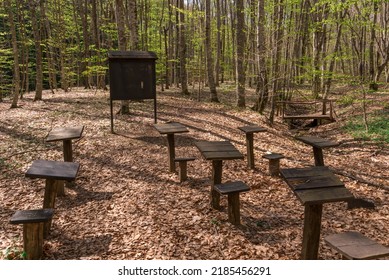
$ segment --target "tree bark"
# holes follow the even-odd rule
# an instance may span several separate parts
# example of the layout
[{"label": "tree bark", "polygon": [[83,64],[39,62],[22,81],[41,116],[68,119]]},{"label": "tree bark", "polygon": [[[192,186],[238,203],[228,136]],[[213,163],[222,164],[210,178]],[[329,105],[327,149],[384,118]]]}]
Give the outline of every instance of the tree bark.
[{"label": "tree bark", "polygon": [[12,46],[14,63],[13,76],[13,82],[14,86],[13,91],[13,97],[12,101],[11,108],[17,108],[20,90],[20,78],[19,57],[19,51],[17,43],[16,29],[14,20],[14,16],[11,5],[10,0],[4,0],[5,7],[8,13],[9,18],[9,22],[11,34]]},{"label": "tree bark", "polygon": [[42,29],[41,20],[39,20],[39,24],[37,18],[36,11],[39,5],[39,1],[40,0],[36,1],[35,0],[30,2],[30,6],[31,8],[30,12],[31,14],[32,26],[34,37],[35,44],[36,62],[36,79],[35,94],[34,101],[41,100],[42,100],[43,82],[42,59],[41,39],[41,35],[40,30]]},{"label": "tree bark", "polygon": [[[115,0],[116,6],[115,12],[116,14],[116,19],[118,35],[118,46],[120,51],[126,51],[127,49],[127,40],[125,32],[125,12],[123,2],[123,0]],[[121,107],[120,112],[122,115],[129,114],[129,100],[122,100],[121,103]]]},{"label": "tree bark", "polygon": [[218,87],[219,85],[220,68],[221,52],[222,45],[221,38],[221,9],[220,0],[216,0],[215,4],[216,6],[216,19],[217,25],[216,48],[216,52],[215,73],[215,86]]},{"label": "tree bark", "polygon": [[210,96],[211,102],[219,102],[216,89],[213,70],[214,72],[213,61],[212,53],[211,40],[211,13],[210,8],[211,10],[210,0],[206,0],[206,6],[205,27],[205,36],[206,36],[205,40],[205,44],[207,63],[208,87],[209,85],[210,91]]},{"label": "tree bark", "polygon": [[185,21],[184,8],[185,10],[184,4],[184,0],[179,0],[180,7],[179,24],[179,47],[180,69],[180,75],[181,91],[183,95],[189,95],[187,80],[186,59],[187,54],[186,39]]},{"label": "tree bark", "polygon": [[237,45],[236,52],[236,58],[237,92],[237,106],[242,108],[245,107],[245,85],[246,77],[244,64],[245,58],[245,47],[246,37],[245,35],[246,31],[244,19],[245,15],[244,8],[244,0],[236,0],[236,17],[237,21],[236,32]]},{"label": "tree bark", "polygon": [[258,80],[256,90],[256,94],[258,95],[258,99],[256,104],[253,109],[262,114],[268,102],[269,91],[268,84],[268,74],[267,67],[266,50],[265,17],[265,5],[264,0],[258,0],[258,13],[257,36],[257,41],[258,43],[257,48]]}]

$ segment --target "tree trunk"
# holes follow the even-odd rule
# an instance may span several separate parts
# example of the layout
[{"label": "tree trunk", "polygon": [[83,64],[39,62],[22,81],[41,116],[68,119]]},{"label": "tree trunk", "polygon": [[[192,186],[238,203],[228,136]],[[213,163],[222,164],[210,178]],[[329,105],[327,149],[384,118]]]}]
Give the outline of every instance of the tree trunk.
[{"label": "tree trunk", "polygon": [[51,42],[52,38],[52,34],[51,27],[49,19],[46,14],[46,1],[41,1],[40,4],[40,8],[43,21],[44,19],[45,26],[47,50],[48,73],[49,77],[49,85],[52,92],[53,94],[55,89],[59,88],[58,87],[56,73],[57,75],[57,71],[55,65],[55,60],[54,49]]},{"label": "tree trunk", "polygon": [[18,102],[20,90],[20,78],[19,57],[19,51],[17,43],[16,29],[14,20],[14,16],[11,5],[10,0],[4,0],[5,7],[8,13],[9,19],[9,23],[10,27],[12,44],[13,56],[14,61],[13,62],[14,66],[13,73],[13,82],[14,86],[13,91],[13,97],[12,101],[11,108],[16,108]]},{"label": "tree trunk", "polygon": [[214,70],[213,63],[211,39],[211,13],[210,8],[211,10],[210,0],[206,0],[206,7],[205,28],[206,34],[205,43],[207,64],[208,84],[208,85],[210,89],[210,96],[211,102],[219,102],[216,89],[213,71]]},{"label": "tree trunk", "polygon": [[32,23],[32,27],[33,31],[35,44],[36,62],[36,79],[35,94],[34,101],[41,100],[42,100],[43,82],[42,59],[41,39],[41,35],[40,31],[42,28],[41,20],[39,20],[39,24],[37,18],[36,11],[38,8],[38,4],[36,1],[32,1],[31,0],[30,5],[31,11],[30,9]]},{"label": "tree trunk", "polygon": [[[118,35],[118,46],[120,51],[126,51],[127,49],[127,40],[125,32],[125,12],[123,2],[122,0],[115,0],[116,6],[116,19]],[[129,100],[122,100],[121,103],[121,107],[120,112],[122,115],[129,114]]]},{"label": "tree trunk", "polygon": [[180,7],[179,24],[179,45],[180,71],[180,75],[181,91],[183,95],[189,95],[188,88],[187,80],[186,59],[186,55],[187,50],[186,45],[186,39],[185,20],[185,16],[183,11],[185,10],[184,4],[184,0],[179,0]]},{"label": "tree trunk", "polygon": [[258,56],[257,60],[258,68],[258,80],[256,89],[256,93],[258,96],[257,104],[254,106],[254,110],[256,110],[262,114],[268,101],[269,90],[268,87],[268,76],[266,56],[266,48],[265,25],[265,0],[258,0],[258,13],[257,36],[257,41],[258,43],[257,48]]},{"label": "tree trunk", "polygon": [[245,45],[246,37],[245,35],[246,31],[244,19],[245,15],[244,8],[244,0],[236,0],[236,17],[237,21],[236,32],[237,45],[236,52],[236,58],[237,92],[237,106],[243,108],[245,107],[245,83],[246,77],[244,64],[245,58]]},{"label": "tree trunk", "polygon": [[374,47],[376,40],[376,29],[377,19],[378,3],[375,1],[373,1],[373,20],[370,33],[369,52],[369,68],[370,80],[369,89],[372,90],[377,91],[378,89],[378,82],[376,79],[376,65],[375,60]]},{"label": "tree trunk", "polygon": [[217,24],[216,49],[216,53],[215,74],[215,86],[217,87],[219,86],[220,66],[222,42],[221,41],[221,9],[220,0],[216,0],[216,20]]},{"label": "tree trunk", "polygon": [[283,25],[284,9],[284,5],[283,0],[278,0],[274,8],[274,20],[275,20],[274,24],[276,29],[275,34],[274,42],[275,44],[274,49],[275,47],[275,52],[273,60],[273,87],[272,94],[270,100],[271,110],[269,116],[269,121],[272,125],[274,122],[275,108],[277,96],[280,90],[280,81],[281,77],[280,68],[280,63],[282,51],[283,37],[282,39],[283,33]]},{"label": "tree trunk", "polygon": [[128,4],[129,26],[128,26],[130,33],[130,49],[133,50],[140,50],[139,41],[138,30],[137,9],[137,2],[136,0],[132,0],[128,2]]},{"label": "tree trunk", "polygon": [[346,13],[340,12],[343,14],[339,16],[337,16],[338,25],[337,23],[336,35],[336,39],[332,59],[331,57],[330,65],[328,71],[328,77],[325,82],[323,99],[326,99],[329,93],[331,86],[332,79],[335,68],[335,62],[340,48],[340,44],[342,32],[342,22],[344,18],[345,14]]}]

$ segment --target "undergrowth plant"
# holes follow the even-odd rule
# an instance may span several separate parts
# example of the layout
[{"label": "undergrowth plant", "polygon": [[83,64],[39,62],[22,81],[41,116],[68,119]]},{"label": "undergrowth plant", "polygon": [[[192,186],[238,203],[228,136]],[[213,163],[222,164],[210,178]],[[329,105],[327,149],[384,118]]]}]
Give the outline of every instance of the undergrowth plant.
[{"label": "undergrowth plant", "polygon": [[364,140],[381,141],[389,144],[389,113],[384,111],[380,113],[375,114],[369,118],[369,123],[368,130],[366,131],[364,122],[362,117],[357,117],[352,119],[346,124],[345,129],[355,138]]}]

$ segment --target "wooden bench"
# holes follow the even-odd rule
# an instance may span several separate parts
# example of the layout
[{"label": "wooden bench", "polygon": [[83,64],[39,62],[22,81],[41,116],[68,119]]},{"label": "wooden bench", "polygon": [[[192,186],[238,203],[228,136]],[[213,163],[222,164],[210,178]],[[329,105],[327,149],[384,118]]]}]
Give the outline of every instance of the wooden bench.
[{"label": "wooden bench", "polygon": [[227,183],[214,185],[213,189],[221,195],[228,195],[228,218],[229,222],[235,225],[240,225],[240,206],[239,193],[242,192],[246,192],[250,190],[250,189],[244,182],[240,181],[236,181],[232,182]]},{"label": "wooden bench", "polygon": [[176,158],[175,157],[174,162],[178,162],[179,166],[179,174],[180,182],[182,182],[186,180],[187,178],[187,162],[189,161],[193,161],[196,159],[193,157],[188,157],[184,158]]},{"label": "wooden bench", "polygon": [[19,210],[11,217],[10,222],[12,224],[23,224],[23,241],[24,251],[26,254],[26,259],[33,260],[40,259],[42,255],[43,249],[44,227],[44,223],[51,221],[53,215],[54,209],[38,209],[36,210]]},{"label": "wooden bench", "polygon": [[355,260],[380,259],[384,257],[389,256],[389,248],[388,248],[365,236],[358,232],[351,231],[342,233],[330,235],[324,238],[325,242],[332,248],[341,254],[343,258]]},{"label": "wooden bench", "polygon": [[280,159],[284,158],[285,157],[281,154],[277,153],[269,153],[271,154],[266,154],[262,156],[264,158],[269,160],[269,174],[272,176],[278,176],[280,171]]}]

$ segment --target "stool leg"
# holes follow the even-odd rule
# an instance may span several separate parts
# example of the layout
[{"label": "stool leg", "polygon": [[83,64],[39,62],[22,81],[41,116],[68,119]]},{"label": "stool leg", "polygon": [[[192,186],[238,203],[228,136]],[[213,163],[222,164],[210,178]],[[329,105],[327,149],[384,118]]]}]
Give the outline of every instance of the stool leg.
[{"label": "stool leg", "polygon": [[228,194],[228,214],[229,222],[232,224],[236,225],[240,225],[240,205],[239,192],[235,192],[237,193],[232,193]]},{"label": "stool leg", "polygon": [[[43,208],[55,208],[55,202],[57,190],[58,186],[63,186],[63,181],[56,180],[50,179],[46,179],[45,193],[44,196]],[[43,235],[45,239],[48,235],[50,231],[51,225],[52,220],[50,219],[49,221],[44,223],[44,233]]]},{"label": "stool leg", "polygon": [[187,163],[186,161],[182,161],[180,162],[179,163],[179,174],[180,182],[182,182],[186,180],[187,178]]},{"label": "stool leg", "polygon": [[23,236],[24,250],[26,254],[26,258],[29,260],[37,260],[41,258],[43,250],[43,223],[29,223],[23,225]]},{"label": "stool leg", "polygon": [[269,162],[269,174],[272,176],[278,176],[279,174],[280,160],[278,159],[270,159]]}]

